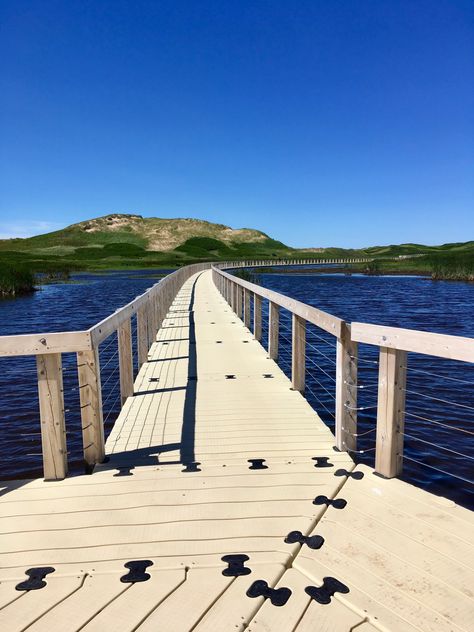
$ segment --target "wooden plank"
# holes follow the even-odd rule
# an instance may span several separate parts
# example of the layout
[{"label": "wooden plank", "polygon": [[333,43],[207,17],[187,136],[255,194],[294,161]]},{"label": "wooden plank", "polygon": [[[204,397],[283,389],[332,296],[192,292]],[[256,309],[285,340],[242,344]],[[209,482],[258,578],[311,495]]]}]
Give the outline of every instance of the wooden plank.
[{"label": "wooden plank", "polygon": [[[380,632],[380,628],[364,621],[368,618],[360,614],[352,609],[349,604],[342,603],[337,597],[331,599],[330,603],[322,605],[312,600],[305,611],[301,620],[295,629],[298,632],[314,632],[318,630],[325,632]],[[315,584],[306,579],[306,586]],[[406,632],[403,629],[399,632]],[[415,632],[413,628],[411,632]]]},{"label": "wooden plank", "polygon": [[67,454],[64,407],[63,384],[61,354],[37,355],[37,367],[42,446],[44,476],[46,480],[54,480],[63,479],[67,473]]},{"label": "wooden plank", "polygon": [[[409,560],[396,556],[376,545],[368,538],[347,530],[334,519],[329,521],[335,510],[329,509],[323,520],[318,526],[318,534],[325,538],[325,544],[318,552],[318,559],[323,563],[333,563],[333,555],[338,555],[352,577],[349,582],[342,580],[350,589],[352,584],[363,590],[370,591],[370,576],[378,585],[384,585],[383,591],[379,592],[379,597],[383,604],[394,606],[394,602],[399,603],[396,612],[405,617],[413,625],[418,625],[422,630],[429,629],[424,621],[431,615],[433,620],[437,620],[439,626],[436,630],[470,630],[472,626],[473,606],[472,596],[468,596],[457,591],[442,578],[421,571],[412,565]],[[403,613],[403,597],[413,605],[418,604],[415,613],[411,608],[410,617]]]},{"label": "wooden plank", "polygon": [[[103,609],[115,599],[130,589],[130,584],[121,583],[119,573],[99,575],[93,574],[86,576],[80,588],[61,601],[28,628],[28,632],[65,632],[65,621],[69,632],[75,632],[79,630],[96,616]],[[38,598],[42,597],[43,590],[38,590]]]},{"label": "wooden plank", "polygon": [[92,349],[91,337],[88,331],[80,331],[76,332],[47,333],[41,334],[29,334],[5,336],[0,336],[0,356],[40,355],[53,354],[68,352],[75,352]]},{"label": "wooden plank", "polygon": [[147,321],[146,312],[146,306],[141,306],[137,312],[137,342],[138,364],[139,369],[147,361],[149,345],[148,344]]},{"label": "wooden plank", "polygon": [[[44,589],[19,592],[14,589],[16,582],[12,585],[17,599],[4,608],[0,610],[0,629],[6,632],[21,632],[26,629],[37,621],[41,621],[41,617],[50,611],[54,610],[55,606],[68,597],[81,587],[84,580],[83,575],[68,577],[55,578],[50,574],[46,579],[47,585]],[[69,630],[75,629],[70,627]]]},{"label": "wooden plank", "polygon": [[396,476],[402,471],[403,457],[403,440],[405,409],[405,396],[407,352],[389,348],[381,347],[379,358],[379,371],[376,440],[376,457],[375,470],[380,474],[389,478]]},{"label": "wooden plank", "polygon": [[94,465],[103,461],[105,456],[105,445],[103,419],[102,399],[99,356],[98,349],[88,351],[78,352],[77,359],[82,431],[84,460],[87,468],[91,469]]},{"label": "wooden plank", "polygon": [[[115,630],[127,631],[134,630],[149,617],[158,606],[175,590],[185,581],[187,572],[183,569],[157,570],[155,565],[147,568],[146,572],[151,576],[149,580],[132,584],[129,588],[96,615],[85,627],[81,628],[81,632],[103,632],[113,626]],[[118,578],[114,577],[110,579],[117,581]],[[124,567],[124,574],[128,571]],[[175,624],[179,622],[178,616]]]},{"label": "wooden plank", "polygon": [[268,352],[270,359],[277,361],[278,358],[279,348],[279,306],[271,301],[269,304],[269,322],[268,345]]},{"label": "wooden plank", "polygon": [[457,336],[415,330],[362,323],[355,322],[351,324],[351,336],[354,341],[370,344],[386,348],[396,349],[444,358],[474,363],[474,339]]},{"label": "wooden plank", "polygon": [[154,632],[158,629],[169,630],[191,630],[200,621],[207,611],[221,596],[232,582],[234,578],[222,576],[222,568],[211,568],[207,569],[191,569],[187,571],[185,582],[178,587],[162,604],[157,607],[137,629],[138,632]]},{"label": "wooden plank", "polygon": [[[429,622],[426,627],[410,624],[409,619],[416,614],[420,620],[420,604],[413,600],[405,598],[396,591],[392,591],[384,582],[368,573],[362,568],[353,565],[345,558],[339,558],[336,551],[331,549],[323,557],[311,554],[302,549],[295,561],[294,566],[307,576],[309,585],[321,585],[325,576],[334,577],[349,587],[350,592],[346,595],[341,594],[330,600],[346,605],[357,613],[362,613],[378,623],[383,631],[388,630],[392,632],[440,632],[436,628],[436,617],[429,617]],[[308,627],[322,610],[322,622],[327,623],[323,615],[329,605],[311,604],[308,608],[308,626],[302,619],[301,628],[302,632],[313,632],[314,628]],[[334,632],[331,626],[337,623],[329,621],[327,631]],[[353,631],[359,630],[359,625]]]},{"label": "wooden plank", "polygon": [[119,368],[120,372],[120,381],[121,403],[123,405],[128,397],[132,396],[134,391],[133,382],[133,364],[132,351],[131,328],[131,323],[130,319],[126,319],[119,327],[118,332]]},{"label": "wooden plank", "polygon": [[[255,564],[253,555],[250,561],[251,575],[237,577],[205,615],[192,632],[206,632],[231,630],[237,632],[246,630],[251,619],[264,603],[264,597],[250,598],[245,594],[256,579],[264,579],[270,586],[274,586],[286,569],[282,564]],[[266,629],[280,630],[280,627]]]},{"label": "wooden plank", "polygon": [[294,314],[292,316],[292,388],[296,391],[303,393],[305,389],[306,341],[306,322],[300,317]]},{"label": "wooden plank", "polygon": [[335,427],[336,445],[339,450],[352,451],[357,450],[357,391],[358,381],[357,377],[358,369],[357,365],[358,355],[357,343],[351,340],[350,327],[344,323],[341,337],[337,339],[336,358],[336,380]]}]

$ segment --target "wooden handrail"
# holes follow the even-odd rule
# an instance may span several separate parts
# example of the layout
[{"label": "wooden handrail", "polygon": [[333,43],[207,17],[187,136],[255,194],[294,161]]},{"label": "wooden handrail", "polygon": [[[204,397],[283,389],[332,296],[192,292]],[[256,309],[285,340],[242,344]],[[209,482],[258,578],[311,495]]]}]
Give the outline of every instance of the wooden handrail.
[{"label": "wooden handrail", "polygon": [[[357,380],[357,345],[350,340],[350,327],[340,318],[279,293],[246,281],[224,271],[221,266],[212,266],[213,278],[216,286],[238,316],[243,319],[246,326],[250,328],[250,299],[254,301],[254,334],[256,340],[261,340],[261,327],[262,299],[269,300],[268,320],[268,354],[270,359],[277,360],[279,349],[280,307],[288,310],[292,315],[292,362],[292,388],[303,393],[305,389],[306,324],[310,323],[335,336],[337,340],[336,371],[336,399],[335,422],[336,445],[341,450],[356,450],[357,418],[356,402],[357,398],[357,389],[351,387],[351,380]],[[242,315],[242,293],[244,297],[244,312]]]},{"label": "wooden handrail", "polygon": [[379,325],[354,322],[351,326],[351,336],[354,341],[403,351],[412,352],[467,362],[474,362],[474,339],[459,336]]},{"label": "wooden handrail", "polygon": [[79,387],[84,463],[87,471],[91,471],[96,463],[103,461],[105,452],[99,348],[100,344],[117,331],[119,375],[122,406],[128,396],[133,395],[133,370],[131,318],[137,316],[137,350],[139,367],[145,362],[149,348],[178,291],[185,281],[195,273],[209,268],[211,264],[203,263],[183,267],[168,275],[161,281],[117,311],[85,331],[0,336],[0,356],[34,355],[37,359],[40,414],[44,477],[49,480],[59,480],[67,475],[67,456],[62,368],[62,354],[74,352],[77,356],[78,382]]},{"label": "wooden handrail", "polygon": [[[249,297],[254,299],[254,335],[256,340],[261,340],[261,329],[262,299],[268,299],[268,354],[275,362],[278,358],[279,328],[279,308],[287,309],[292,315],[293,331],[291,344],[293,389],[303,393],[305,388],[305,327],[308,322],[334,335],[336,340],[335,429],[336,444],[339,449],[354,452],[357,448],[357,380],[358,342],[380,347],[376,436],[375,471],[386,477],[394,477],[401,473],[403,464],[403,446],[408,352],[412,352],[466,362],[474,362],[474,339],[465,337],[355,322],[350,325],[339,318],[276,292],[246,281],[224,271],[222,265],[212,267],[214,282],[239,317],[242,317],[240,297],[244,291],[245,301],[244,324],[250,328],[249,307]],[[247,268],[258,265],[262,262],[247,262]]]},{"label": "wooden handrail", "polygon": [[0,356],[7,357],[19,356],[40,355],[92,350],[91,334],[87,331],[77,331],[75,332],[61,332],[30,334],[0,336]]},{"label": "wooden handrail", "polygon": [[232,283],[238,287],[245,289],[291,312],[291,313],[337,337],[341,336],[343,320],[328,313],[279,293],[241,279],[213,266],[214,272],[219,275],[232,281]]},{"label": "wooden handrail", "polygon": [[[456,336],[355,322],[350,325],[337,317],[294,299],[244,280],[226,272],[224,268],[270,265],[289,265],[326,262],[322,260],[285,260],[193,264],[176,270],[125,306],[85,331],[0,336],[0,356],[35,355],[37,360],[44,470],[46,478],[63,478],[67,473],[67,456],[62,377],[62,354],[74,352],[77,358],[83,440],[84,462],[89,471],[105,457],[99,345],[117,331],[122,404],[133,391],[131,317],[137,318],[137,360],[139,367],[146,361],[148,350],[180,287],[195,273],[210,268],[217,288],[246,325],[250,327],[251,302],[253,301],[255,339],[262,340],[262,300],[269,300],[268,354],[275,361],[278,357],[280,307],[292,313],[293,326],[292,347],[292,381],[294,389],[303,392],[305,387],[306,324],[310,323],[336,337],[335,433],[337,448],[355,452],[357,443],[357,361],[358,343],[380,346],[376,448],[376,471],[389,477],[399,474],[402,467],[407,353],[411,352],[474,363],[474,339]],[[347,262],[351,260],[327,260],[332,263]]]}]

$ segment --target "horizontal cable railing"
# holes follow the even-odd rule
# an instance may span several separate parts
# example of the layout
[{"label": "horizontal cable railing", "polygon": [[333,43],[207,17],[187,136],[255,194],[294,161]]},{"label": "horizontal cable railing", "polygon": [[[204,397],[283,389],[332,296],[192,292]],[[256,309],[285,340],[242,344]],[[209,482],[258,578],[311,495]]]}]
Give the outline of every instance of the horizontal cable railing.
[{"label": "horizontal cable railing", "polygon": [[30,365],[27,370],[32,379],[37,381],[38,403],[40,418],[40,433],[28,433],[28,441],[35,446],[35,452],[29,453],[34,457],[42,456],[44,477],[48,480],[64,479],[68,471],[67,435],[71,430],[70,424],[66,427],[67,413],[80,411],[83,461],[87,472],[92,470],[94,466],[105,459],[105,430],[113,425],[125,401],[134,391],[134,379],[140,367],[147,359],[149,349],[176,295],[186,280],[196,273],[211,268],[209,263],[186,266],[168,275],[143,294],[87,330],[81,331],[0,336],[0,357],[36,356],[36,370]]},{"label": "horizontal cable railing", "polygon": [[[402,473],[403,462],[419,464],[444,476],[451,474],[445,460],[473,459],[473,427],[469,416],[474,412],[472,393],[474,373],[467,380],[455,373],[458,363],[474,362],[474,340],[469,338],[360,323],[349,324],[333,315],[281,294],[239,278],[224,270],[228,268],[351,262],[347,260],[319,260],[253,261],[197,264],[181,268],[105,319],[85,331],[0,336],[0,356],[8,357],[35,356],[36,364],[24,357],[24,375],[38,385],[37,403],[40,413],[40,432],[21,432],[22,439],[31,444],[33,457],[42,456],[45,479],[59,479],[66,476],[68,468],[67,435],[77,431],[65,422],[70,411],[80,411],[83,460],[88,471],[105,458],[105,436],[117,417],[125,400],[133,393],[134,380],[177,293],[185,281],[197,272],[211,268],[215,285],[235,312],[253,332],[291,380],[293,389],[302,393],[334,432],[337,449],[347,451],[363,460],[375,457],[375,470],[388,478]],[[450,366],[440,374],[437,366],[421,362],[426,357],[446,359]],[[446,388],[441,392],[430,387],[430,380],[445,380]],[[420,432],[420,428],[438,429],[437,440]],[[447,432],[463,438],[463,445],[452,444]],[[472,477],[460,475],[462,482],[472,482]],[[429,456],[436,447],[439,458]]]},{"label": "horizontal cable railing", "polygon": [[[461,460],[474,461],[474,434],[472,420],[474,409],[474,339],[457,336],[360,323],[349,324],[338,318],[283,295],[235,276],[213,265],[214,284],[236,313],[250,329],[249,313],[253,315],[253,330],[255,338],[264,344],[270,357],[276,361],[291,380],[293,389],[300,391],[335,433],[337,449],[347,451],[363,461],[373,463],[377,474],[390,478],[402,474],[404,458],[408,467],[413,463],[469,484],[474,484],[474,477],[460,474],[456,467],[448,467]],[[437,365],[445,361],[450,364],[441,374],[422,359],[436,359]],[[473,369],[467,380],[456,374],[459,364]],[[464,438],[462,444],[453,446],[451,432]],[[426,431],[430,426],[438,431],[436,439]],[[430,386],[432,380],[437,380],[437,388]],[[439,392],[439,383],[443,383],[443,392]]]}]

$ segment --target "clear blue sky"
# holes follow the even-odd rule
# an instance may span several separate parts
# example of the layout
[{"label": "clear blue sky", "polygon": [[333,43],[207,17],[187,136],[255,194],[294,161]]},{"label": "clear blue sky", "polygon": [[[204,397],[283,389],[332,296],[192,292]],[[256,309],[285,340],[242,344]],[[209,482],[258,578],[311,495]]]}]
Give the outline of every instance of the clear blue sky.
[{"label": "clear blue sky", "polygon": [[294,246],[359,246],[410,241],[436,243],[474,239],[474,2],[470,0],[239,0],[193,1],[165,0],[0,0],[0,236],[33,234],[111,212],[137,212],[147,216],[196,217],[240,227],[256,227]]}]

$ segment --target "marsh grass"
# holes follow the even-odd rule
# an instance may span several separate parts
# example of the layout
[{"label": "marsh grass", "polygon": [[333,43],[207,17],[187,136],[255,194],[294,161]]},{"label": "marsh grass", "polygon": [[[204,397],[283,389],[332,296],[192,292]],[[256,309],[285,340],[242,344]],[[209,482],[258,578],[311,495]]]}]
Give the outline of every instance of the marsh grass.
[{"label": "marsh grass", "polygon": [[5,297],[25,294],[33,292],[35,288],[35,278],[33,272],[28,268],[21,266],[13,266],[0,262],[0,296]]},{"label": "marsh grass", "polygon": [[443,254],[431,256],[429,259],[432,271],[432,279],[460,280],[474,282],[474,254]]}]

